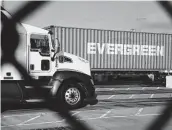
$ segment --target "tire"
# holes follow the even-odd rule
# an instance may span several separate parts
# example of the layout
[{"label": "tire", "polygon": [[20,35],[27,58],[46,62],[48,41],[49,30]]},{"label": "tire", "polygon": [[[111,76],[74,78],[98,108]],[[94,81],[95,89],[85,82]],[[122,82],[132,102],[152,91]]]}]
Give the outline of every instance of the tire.
[{"label": "tire", "polygon": [[60,102],[65,108],[70,109],[76,109],[81,107],[83,103],[84,98],[84,94],[79,83],[75,81],[65,81],[62,85],[60,89],[58,95],[59,93]]}]

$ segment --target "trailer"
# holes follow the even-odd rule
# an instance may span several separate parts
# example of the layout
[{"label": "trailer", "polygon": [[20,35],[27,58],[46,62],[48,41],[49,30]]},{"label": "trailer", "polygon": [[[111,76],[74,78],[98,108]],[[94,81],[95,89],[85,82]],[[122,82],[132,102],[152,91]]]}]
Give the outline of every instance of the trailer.
[{"label": "trailer", "polygon": [[73,27],[65,27],[50,25],[52,26],[45,27],[45,29],[50,30],[55,34],[51,36],[53,40],[58,39],[61,47],[60,47],[62,51],[70,53],[76,55],[85,59],[89,61],[90,63],[92,75],[95,80],[106,80],[108,81],[121,75],[148,75],[153,81],[162,80],[162,83],[166,76],[172,74],[172,34],[156,33],[141,32],[125,31],[107,30],[99,29],[77,28]]},{"label": "trailer", "polygon": [[[44,102],[47,96],[53,100],[59,100],[62,105],[67,108],[73,109],[84,106],[88,104],[94,105],[98,102],[95,92],[94,83],[91,76],[90,66],[88,61],[82,58],[69,53],[62,52],[57,49],[58,45],[52,43],[51,38],[52,33],[44,29],[40,28],[30,25],[22,23],[17,23],[16,27],[19,37],[19,44],[15,51],[14,57],[19,63],[35,81],[39,85],[45,90],[41,95],[37,93],[37,86],[33,86],[30,82],[26,82],[26,80],[22,74],[10,63],[4,63],[1,67],[1,91],[2,99],[1,97],[2,107],[5,105],[10,106],[18,104],[22,104]],[[2,27],[5,21],[12,16],[3,8],[1,8],[1,17]],[[10,38],[9,36],[2,38]]]}]

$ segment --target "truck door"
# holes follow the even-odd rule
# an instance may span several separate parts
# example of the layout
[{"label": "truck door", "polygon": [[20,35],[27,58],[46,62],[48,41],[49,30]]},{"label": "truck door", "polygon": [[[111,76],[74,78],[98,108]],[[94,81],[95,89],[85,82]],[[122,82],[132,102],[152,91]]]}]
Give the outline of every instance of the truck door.
[{"label": "truck door", "polygon": [[30,73],[37,73],[41,74],[45,72],[46,73],[50,71],[51,70],[50,61],[51,58],[50,53],[50,48],[49,39],[48,35],[32,34],[30,36],[29,56],[29,69]]}]

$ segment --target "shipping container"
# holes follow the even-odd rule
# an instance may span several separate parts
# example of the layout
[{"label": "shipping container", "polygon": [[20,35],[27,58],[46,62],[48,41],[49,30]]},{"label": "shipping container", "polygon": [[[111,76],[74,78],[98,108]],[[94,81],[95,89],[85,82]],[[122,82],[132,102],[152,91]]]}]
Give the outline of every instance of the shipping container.
[{"label": "shipping container", "polygon": [[172,67],[172,34],[152,33],[143,32],[123,31],[110,30],[92,29],[81,28],[67,27],[53,26],[45,27],[53,32],[53,39],[58,39],[60,43],[61,50],[76,55],[85,59],[89,61],[91,66],[92,72],[98,72],[102,71],[107,72],[122,72],[126,71],[135,72],[160,72],[171,73]]}]

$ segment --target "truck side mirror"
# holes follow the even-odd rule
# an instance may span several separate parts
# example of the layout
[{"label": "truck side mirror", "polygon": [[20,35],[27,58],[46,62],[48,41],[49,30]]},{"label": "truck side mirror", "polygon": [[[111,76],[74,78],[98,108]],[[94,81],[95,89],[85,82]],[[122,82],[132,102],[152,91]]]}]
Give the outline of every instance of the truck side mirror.
[{"label": "truck side mirror", "polygon": [[53,57],[51,57],[51,61],[54,61],[56,59]]},{"label": "truck side mirror", "polygon": [[57,51],[58,54],[60,51],[60,46],[58,46]]},{"label": "truck side mirror", "polygon": [[47,32],[51,35],[54,33],[51,31]]},{"label": "truck side mirror", "polygon": [[54,52],[53,57],[51,57],[51,60],[54,61],[55,59],[56,54],[54,49],[51,49],[51,52]]}]

